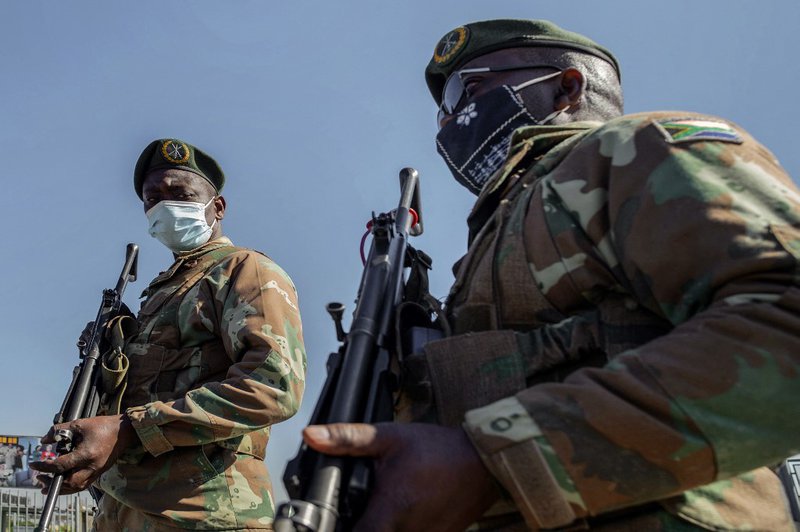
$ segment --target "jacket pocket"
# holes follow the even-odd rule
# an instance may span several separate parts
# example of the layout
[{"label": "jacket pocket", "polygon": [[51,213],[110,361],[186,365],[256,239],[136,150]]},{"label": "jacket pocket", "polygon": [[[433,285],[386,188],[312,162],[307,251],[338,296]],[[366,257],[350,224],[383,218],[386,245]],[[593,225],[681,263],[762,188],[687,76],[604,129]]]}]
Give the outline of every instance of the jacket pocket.
[{"label": "jacket pocket", "polygon": [[157,399],[151,391],[151,387],[161,368],[166,349],[161,346],[153,344],[142,344],[135,342],[130,342],[125,346],[129,364],[128,375],[128,384],[122,402],[122,408],[144,405]]}]

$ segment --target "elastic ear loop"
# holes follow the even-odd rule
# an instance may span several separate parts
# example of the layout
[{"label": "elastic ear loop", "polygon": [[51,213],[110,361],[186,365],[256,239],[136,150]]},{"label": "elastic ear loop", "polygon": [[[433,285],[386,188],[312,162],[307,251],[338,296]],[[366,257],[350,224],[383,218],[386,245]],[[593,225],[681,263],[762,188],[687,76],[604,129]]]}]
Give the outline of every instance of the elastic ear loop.
[{"label": "elastic ear loop", "polygon": [[[205,209],[217,198],[220,196],[218,195],[214,195],[204,207],[204,211],[203,211],[205,214]],[[209,229],[213,229],[217,221],[216,216],[209,227]]]},{"label": "elastic ear loop", "polygon": [[[564,71],[560,70],[557,72],[532,79],[515,86],[511,86],[511,89],[516,92],[531,85],[553,78],[561,74]],[[561,109],[554,111],[537,123],[537,125],[545,125],[555,118],[569,109],[572,105],[568,105]]]},{"label": "elastic ear loop", "polygon": [[510,87],[516,92],[526,87],[545,80],[553,78],[561,74],[564,71],[560,70],[559,71],[536,78],[532,79],[515,86]]}]

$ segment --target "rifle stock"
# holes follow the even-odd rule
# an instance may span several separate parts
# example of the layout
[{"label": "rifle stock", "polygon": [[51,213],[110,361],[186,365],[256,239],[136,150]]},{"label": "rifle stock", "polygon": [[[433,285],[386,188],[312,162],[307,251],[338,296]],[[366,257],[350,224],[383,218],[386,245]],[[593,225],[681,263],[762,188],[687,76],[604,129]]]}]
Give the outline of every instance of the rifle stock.
[{"label": "rifle stock", "polygon": [[[77,419],[95,416],[100,402],[99,384],[99,368],[98,361],[103,350],[103,332],[109,322],[121,312],[123,294],[128,282],[136,281],[138,258],[138,245],[131,243],[127,245],[125,263],[114,289],[104,289],[100,307],[86,337],[82,336],[78,343],[80,361],[73,371],[73,377],[59,412],[54,416],[54,424],[66,423]],[[39,522],[36,528],[36,532],[47,532],[63,481],[63,475],[55,474],[52,478]],[[60,455],[72,451],[72,433],[67,429],[56,431],[56,453]]]},{"label": "rifle stock", "polygon": [[[332,303],[327,307],[336,325],[338,339],[343,342],[338,351],[330,355],[327,364],[328,375],[312,415],[310,424],[349,422],[373,423],[393,420],[392,393],[396,386],[396,378],[391,368],[394,341],[392,327],[395,309],[404,300],[404,270],[407,265],[408,237],[422,234],[418,173],[410,167],[400,171],[401,197],[396,210],[373,217],[370,230],[373,238],[362,276],[350,331],[345,334],[341,327],[342,304]],[[371,475],[371,464],[367,460],[323,455],[302,444],[296,457],[288,463],[283,479],[292,500],[278,507],[274,524],[276,532],[306,531],[327,532],[350,529],[362,512],[368,497]]]}]

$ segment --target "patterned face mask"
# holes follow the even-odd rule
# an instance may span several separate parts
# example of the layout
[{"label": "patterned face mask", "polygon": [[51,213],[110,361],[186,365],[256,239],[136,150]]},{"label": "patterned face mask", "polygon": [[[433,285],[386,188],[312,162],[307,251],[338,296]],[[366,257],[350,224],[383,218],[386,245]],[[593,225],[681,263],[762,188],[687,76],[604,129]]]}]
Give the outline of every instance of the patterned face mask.
[{"label": "patterned face mask", "polygon": [[533,79],[515,86],[504,85],[496,88],[476,98],[440,129],[436,139],[437,149],[458,182],[477,195],[487,181],[502,165],[507,155],[512,133],[515,129],[525,126],[546,124],[568,108],[556,111],[539,121],[527,110],[518,91],[524,88],[559,75],[561,71]]},{"label": "patterned face mask", "polygon": [[204,204],[196,202],[176,201],[161,201],[146,212],[149,225],[148,233],[175,253],[192,250],[206,243],[210,238],[216,218],[209,227],[205,215],[205,209],[214,201],[213,197],[208,203]]}]

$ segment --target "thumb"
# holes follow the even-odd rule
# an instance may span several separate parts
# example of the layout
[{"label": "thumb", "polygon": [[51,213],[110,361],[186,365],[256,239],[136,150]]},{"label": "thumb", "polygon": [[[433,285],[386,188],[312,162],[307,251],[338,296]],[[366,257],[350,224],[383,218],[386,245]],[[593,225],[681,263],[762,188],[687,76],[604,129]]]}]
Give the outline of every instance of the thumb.
[{"label": "thumb", "polygon": [[313,449],[326,454],[338,456],[344,455],[349,456],[369,456],[374,457],[382,455],[388,446],[386,439],[381,437],[382,433],[376,426],[362,423],[337,423],[326,425],[314,425],[306,427],[303,431],[304,441]]}]

